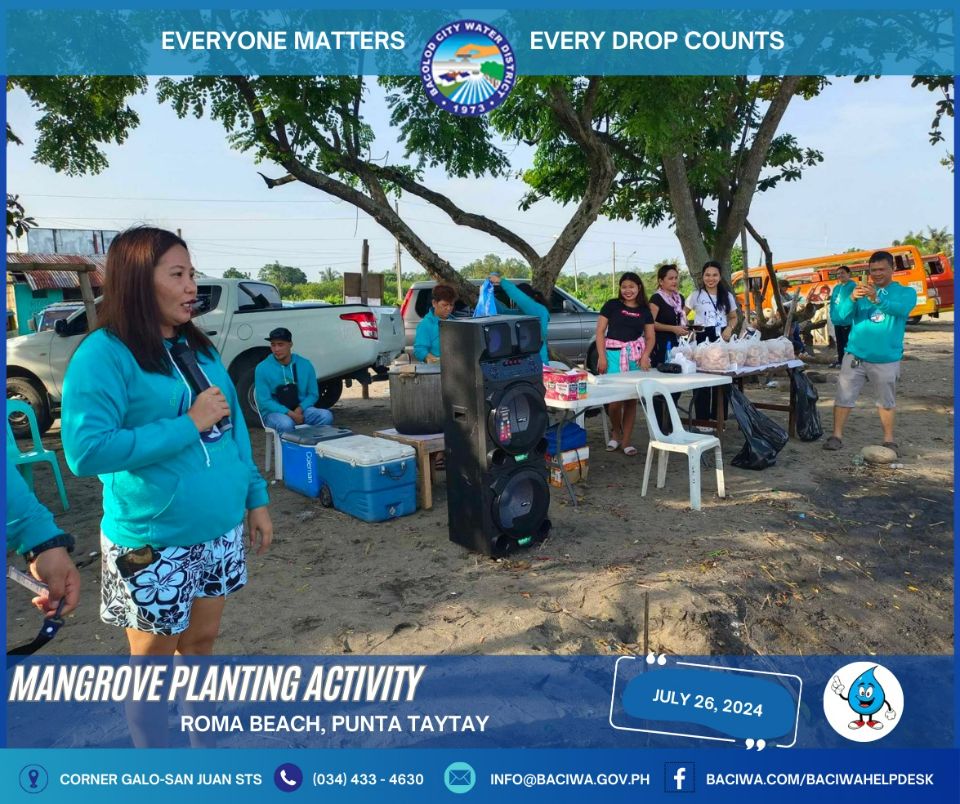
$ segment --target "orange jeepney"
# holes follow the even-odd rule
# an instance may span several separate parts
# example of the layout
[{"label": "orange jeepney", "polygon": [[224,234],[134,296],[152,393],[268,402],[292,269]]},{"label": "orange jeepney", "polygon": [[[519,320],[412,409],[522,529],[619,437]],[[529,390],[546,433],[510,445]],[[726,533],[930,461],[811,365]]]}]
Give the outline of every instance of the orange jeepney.
[{"label": "orange jeepney", "polygon": [[[917,304],[908,320],[916,324],[923,315],[935,315],[938,310],[938,290],[929,281],[924,259],[915,246],[905,245],[844,253],[774,264],[774,270],[778,281],[786,280],[789,293],[816,300],[828,298],[837,282],[836,269],[842,265],[849,268],[855,281],[868,282],[868,259],[876,251],[888,251],[894,258],[894,280],[917,291]],[[776,310],[769,275],[765,266],[749,268],[752,290],[751,309],[755,309],[758,296],[764,309]],[[732,274],[733,289],[741,306],[746,306],[744,271],[738,271]]]}]

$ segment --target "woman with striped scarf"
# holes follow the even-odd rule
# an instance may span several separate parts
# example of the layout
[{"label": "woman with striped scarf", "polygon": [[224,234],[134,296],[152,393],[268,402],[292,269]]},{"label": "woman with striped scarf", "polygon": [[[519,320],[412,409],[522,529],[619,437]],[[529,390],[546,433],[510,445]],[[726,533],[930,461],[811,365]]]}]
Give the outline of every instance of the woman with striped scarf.
[{"label": "woman with striped scarf", "polygon": [[[656,342],[654,324],[640,277],[635,272],[626,272],[620,278],[618,298],[609,300],[602,307],[597,321],[596,340],[598,351],[598,373],[602,375],[651,368],[651,355]],[[622,444],[625,456],[637,455],[637,450],[630,442],[636,417],[637,400],[610,403],[608,412],[612,426],[611,438],[606,447],[607,451],[616,451]]]}]

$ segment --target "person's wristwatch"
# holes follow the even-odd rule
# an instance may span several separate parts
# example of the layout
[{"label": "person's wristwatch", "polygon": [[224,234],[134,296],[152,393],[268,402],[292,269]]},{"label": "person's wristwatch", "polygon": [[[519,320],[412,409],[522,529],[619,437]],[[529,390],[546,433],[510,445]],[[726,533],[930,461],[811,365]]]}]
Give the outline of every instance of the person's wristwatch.
[{"label": "person's wristwatch", "polygon": [[75,540],[73,536],[67,533],[62,533],[50,539],[34,546],[24,553],[23,555],[28,565],[34,561],[40,553],[53,549],[61,547],[66,548],[68,553],[72,553],[75,545]]}]

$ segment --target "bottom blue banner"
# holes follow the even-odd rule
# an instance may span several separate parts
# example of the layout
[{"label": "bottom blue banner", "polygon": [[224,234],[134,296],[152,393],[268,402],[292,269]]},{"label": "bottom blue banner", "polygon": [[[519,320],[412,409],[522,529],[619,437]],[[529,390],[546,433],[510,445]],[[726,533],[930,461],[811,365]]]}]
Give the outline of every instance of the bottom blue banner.
[{"label": "bottom blue banner", "polygon": [[116,750],[12,750],[3,751],[0,773],[5,801],[76,801],[123,802],[148,800],[257,802],[278,799],[289,800],[422,802],[426,796],[433,801],[607,801],[674,800],[682,794],[709,801],[848,802],[853,797],[872,802],[945,802],[958,800],[958,752],[954,750],[739,752],[700,750],[420,750],[158,750],[149,752]]}]

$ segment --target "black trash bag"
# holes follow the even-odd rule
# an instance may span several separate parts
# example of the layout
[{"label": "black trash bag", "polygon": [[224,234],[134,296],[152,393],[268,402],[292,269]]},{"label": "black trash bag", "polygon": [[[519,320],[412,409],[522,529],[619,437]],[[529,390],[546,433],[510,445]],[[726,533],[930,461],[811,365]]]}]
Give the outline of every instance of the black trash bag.
[{"label": "black trash bag", "polygon": [[757,410],[739,388],[733,385],[730,389],[731,408],[745,438],[744,446],[732,460],[732,464],[737,467],[752,470],[761,470],[775,464],[777,454],[786,442],[787,434],[774,422]]},{"label": "black trash bag", "polygon": [[790,372],[791,392],[795,400],[797,434],[801,441],[815,441],[823,435],[823,431],[818,412],[817,405],[819,394],[803,370],[794,370]]},{"label": "black trash bag", "polygon": [[755,431],[769,442],[778,454],[788,442],[789,438],[788,433],[779,424],[763,413],[758,410],[747,400],[749,406],[749,414],[753,423]]}]

